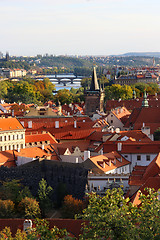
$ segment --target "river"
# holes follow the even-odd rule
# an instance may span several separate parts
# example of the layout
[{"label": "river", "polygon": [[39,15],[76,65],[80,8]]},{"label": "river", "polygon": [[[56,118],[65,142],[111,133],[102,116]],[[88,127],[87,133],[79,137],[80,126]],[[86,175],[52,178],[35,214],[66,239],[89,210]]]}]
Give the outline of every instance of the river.
[{"label": "river", "polygon": [[[68,89],[69,91],[72,87],[77,89],[81,87],[81,77],[79,76],[78,75],[77,80],[79,79],[79,82],[76,82],[72,84],[70,83],[66,83],[66,85],[65,87],[63,83],[59,84],[57,82],[53,82],[51,83],[55,84],[56,91],[63,89]],[[57,77],[63,77],[64,80],[70,77],[75,77],[76,80],[76,76],[75,76],[72,74],[57,74],[56,76],[54,75],[46,75],[46,77],[47,77],[51,80],[55,79]]]}]

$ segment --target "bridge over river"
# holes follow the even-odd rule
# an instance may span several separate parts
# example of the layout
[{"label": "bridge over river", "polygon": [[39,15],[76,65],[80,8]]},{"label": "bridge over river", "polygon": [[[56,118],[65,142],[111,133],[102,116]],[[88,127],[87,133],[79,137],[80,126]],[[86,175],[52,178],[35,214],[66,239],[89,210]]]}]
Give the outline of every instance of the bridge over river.
[{"label": "bridge over river", "polygon": [[77,77],[73,75],[69,74],[60,75],[62,74],[58,75],[42,75],[34,76],[34,79],[43,80],[45,78],[49,78],[52,83],[59,84],[63,84],[65,87],[67,84],[68,83],[72,84],[76,83],[80,83],[83,78],[86,78],[83,76],[77,76]]}]

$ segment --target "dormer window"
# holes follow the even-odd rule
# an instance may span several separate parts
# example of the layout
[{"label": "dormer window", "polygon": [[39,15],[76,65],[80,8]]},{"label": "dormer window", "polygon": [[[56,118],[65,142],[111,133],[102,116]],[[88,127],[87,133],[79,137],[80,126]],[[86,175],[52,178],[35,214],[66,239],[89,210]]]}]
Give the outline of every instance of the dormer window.
[{"label": "dormer window", "polygon": [[141,155],[137,155],[137,161],[141,161]]},{"label": "dormer window", "polygon": [[150,160],[150,155],[146,155],[146,161],[150,161],[151,159]]}]

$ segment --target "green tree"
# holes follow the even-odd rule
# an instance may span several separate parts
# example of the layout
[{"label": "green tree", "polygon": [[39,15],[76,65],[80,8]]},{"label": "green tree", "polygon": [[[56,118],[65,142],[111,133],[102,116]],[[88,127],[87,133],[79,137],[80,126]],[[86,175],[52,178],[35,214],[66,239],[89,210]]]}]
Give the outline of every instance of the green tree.
[{"label": "green tree", "polygon": [[66,240],[75,239],[74,237],[70,237],[66,229],[59,229],[55,226],[54,228],[50,229],[49,228],[49,224],[46,220],[42,219],[38,219],[34,221],[35,227],[27,231],[27,233],[18,229],[16,235],[15,233],[15,237],[12,237],[12,235],[11,231],[9,227],[5,227],[1,232],[0,230],[0,239],[3,240],[7,240],[5,239],[12,240],[35,240],[39,239],[44,240],[52,240],[50,239],[59,240]]},{"label": "green tree", "polygon": [[109,83],[109,79],[108,81],[107,77],[104,76],[106,75],[101,75],[101,77],[99,79],[100,84],[103,90],[105,87],[105,85]]},{"label": "green tree", "polygon": [[83,78],[81,81],[81,86],[85,89],[89,89],[91,84],[91,78]]},{"label": "green tree", "polygon": [[158,193],[151,189],[146,189],[145,195],[140,192],[140,198],[141,204],[138,206],[133,206],[133,204],[128,202],[129,201],[128,197],[126,200],[123,196],[123,190],[119,189],[106,190],[106,195],[103,197],[98,196],[95,192],[89,195],[89,204],[87,208],[83,212],[82,218],[89,221],[88,224],[84,224],[83,233],[80,237],[81,240],[83,239],[88,240],[94,239],[129,240],[138,240],[142,239],[149,240],[156,240],[160,239],[160,202],[158,199]]},{"label": "green tree", "polygon": [[6,81],[0,81],[0,97],[1,99],[5,99],[6,96],[8,92],[8,85]]},{"label": "green tree", "polygon": [[132,227],[131,216],[129,208],[130,208],[130,204],[128,205],[129,199],[124,199],[123,195],[123,191],[120,189],[115,189],[111,190],[107,190],[105,197],[101,197],[93,193],[89,195],[89,203],[88,207],[84,211],[82,218],[89,221],[88,225],[84,225],[83,233],[80,239],[115,239],[113,240],[122,239],[133,239],[133,235],[131,231]]},{"label": "green tree", "polygon": [[131,87],[132,86],[126,85],[122,86],[122,90],[121,88],[122,92],[121,99],[123,100],[132,99],[133,95],[133,91]]},{"label": "green tree", "polygon": [[51,205],[51,202],[50,197],[53,191],[53,188],[51,186],[47,186],[47,184],[46,180],[42,178],[43,179],[39,182],[38,197],[39,201],[42,214],[43,217],[45,217],[46,211]]},{"label": "green tree", "polygon": [[66,197],[65,195],[63,202],[62,209],[61,209],[63,217],[66,218],[70,218],[70,219],[75,217],[75,214],[81,214],[83,209],[86,207],[86,202],[84,200],[80,200],[75,198],[71,195],[67,195]]},{"label": "green tree", "polygon": [[54,101],[57,102],[58,102],[58,100],[60,101],[62,105],[66,103],[67,104],[69,104],[73,102],[73,94],[67,89],[61,89],[61,91],[60,89],[54,97]]},{"label": "green tree", "polygon": [[160,126],[158,129],[157,128],[153,134],[154,138],[154,141],[159,141],[160,139]]},{"label": "green tree", "polygon": [[13,179],[13,180],[2,182],[2,185],[0,187],[0,195],[1,199],[5,200],[8,199],[12,200],[15,203],[17,203],[17,199],[19,195],[20,191],[22,187],[22,186],[19,180]]},{"label": "green tree", "polygon": [[14,212],[15,208],[14,210],[14,205],[13,201],[9,200],[1,200],[0,198],[0,218],[11,218],[14,216]]},{"label": "green tree", "polygon": [[40,212],[39,204],[36,200],[31,198],[26,197],[19,203],[18,208],[18,210],[21,216],[27,218],[35,218],[40,217],[41,213]]}]

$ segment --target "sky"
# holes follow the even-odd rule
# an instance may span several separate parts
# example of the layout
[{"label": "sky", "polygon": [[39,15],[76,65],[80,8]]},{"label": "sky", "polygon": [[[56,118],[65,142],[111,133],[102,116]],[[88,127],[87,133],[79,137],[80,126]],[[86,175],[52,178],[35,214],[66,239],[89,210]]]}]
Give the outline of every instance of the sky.
[{"label": "sky", "polygon": [[7,51],[12,55],[34,56],[38,54],[69,55],[105,55],[120,54],[128,52],[160,52],[160,32],[159,28],[160,22],[160,0],[0,0],[0,51],[4,53]]}]

